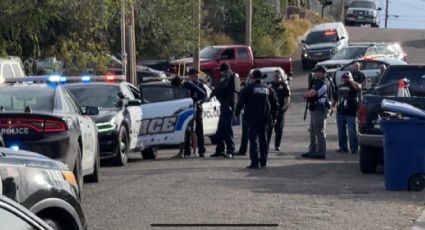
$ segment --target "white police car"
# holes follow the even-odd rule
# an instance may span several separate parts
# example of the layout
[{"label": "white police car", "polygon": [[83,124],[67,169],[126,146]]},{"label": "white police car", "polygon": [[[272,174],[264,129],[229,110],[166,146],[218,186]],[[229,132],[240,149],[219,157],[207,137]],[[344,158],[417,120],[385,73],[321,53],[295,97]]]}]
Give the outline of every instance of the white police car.
[{"label": "white police car", "polygon": [[[142,131],[141,141],[149,145],[170,145],[179,144],[184,142],[185,134],[189,121],[193,118],[193,102],[189,95],[189,92],[185,89],[180,87],[172,86],[170,82],[152,82],[139,85],[143,98],[142,107],[143,112]],[[217,128],[220,110],[220,104],[216,98],[212,97],[211,99],[206,101],[202,104],[203,108],[203,120],[204,136],[211,137],[215,135]],[[208,98],[212,90],[205,85]]]}]

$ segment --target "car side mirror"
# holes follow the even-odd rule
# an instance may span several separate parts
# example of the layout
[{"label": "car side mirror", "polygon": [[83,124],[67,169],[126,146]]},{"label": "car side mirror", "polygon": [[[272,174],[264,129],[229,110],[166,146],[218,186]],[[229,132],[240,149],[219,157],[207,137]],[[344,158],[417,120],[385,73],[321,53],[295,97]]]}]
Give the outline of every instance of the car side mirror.
[{"label": "car side mirror", "polygon": [[127,106],[131,107],[132,106],[140,106],[141,104],[141,100],[135,99],[137,100],[132,100],[128,101]]},{"label": "car side mirror", "polygon": [[123,91],[122,93],[121,91],[117,93],[118,97],[121,99],[125,99],[126,98],[124,94],[123,95]]},{"label": "car side mirror", "polygon": [[98,115],[99,113],[99,107],[95,106],[86,106],[85,108],[84,115]]}]

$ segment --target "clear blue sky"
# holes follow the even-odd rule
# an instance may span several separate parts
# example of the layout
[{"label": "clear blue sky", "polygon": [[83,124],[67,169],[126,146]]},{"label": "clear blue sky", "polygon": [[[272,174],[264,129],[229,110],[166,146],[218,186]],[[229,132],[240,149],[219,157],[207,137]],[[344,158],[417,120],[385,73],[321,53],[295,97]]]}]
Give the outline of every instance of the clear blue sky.
[{"label": "clear blue sky", "polygon": [[[388,28],[400,28],[425,29],[425,0],[390,0],[389,7],[389,12],[390,16],[388,22]],[[381,28],[385,27],[384,26],[385,4],[386,0],[376,0],[378,4],[382,7],[381,16]],[[398,18],[394,17],[395,15],[399,16]]]}]

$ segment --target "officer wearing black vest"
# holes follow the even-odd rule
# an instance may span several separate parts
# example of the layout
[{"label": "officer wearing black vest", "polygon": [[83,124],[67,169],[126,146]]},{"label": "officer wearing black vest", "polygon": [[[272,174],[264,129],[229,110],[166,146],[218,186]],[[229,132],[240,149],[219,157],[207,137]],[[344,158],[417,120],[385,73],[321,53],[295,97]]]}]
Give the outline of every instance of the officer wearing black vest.
[{"label": "officer wearing black vest", "polygon": [[[246,113],[246,121],[248,124],[248,136],[249,140],[251,164],[246,168],[253,169],[261,167],[266,167],[268,151],[267,140],[267,130],[272,118],[276,117],[278,105],[276,94],[262,82],[262,74],[260,70],[255,70],[252,75],[253,83],[241,92],[241,97],[236,106],[235,115],[239,116],[242,109],[244,109],[244,113]],[[259,143],[260,151],[258,151],[257,142],[257,138]]]},{"label": "officer wearing black vest", "polygon": [[325,132],[326,128],[326,121],[328,112],[330,108],[329,95],[331,87],[330,82],[326,78],[326,68],[322,66],[318,66],[313,70],[314,74],[314,77],[311,83],[311,87],[304,97],[309,104],[310,115],[311,119],[310,124],[310,140],[309,151],[301,156],[305,158],[320,159],[326,159],[326,136]]}]

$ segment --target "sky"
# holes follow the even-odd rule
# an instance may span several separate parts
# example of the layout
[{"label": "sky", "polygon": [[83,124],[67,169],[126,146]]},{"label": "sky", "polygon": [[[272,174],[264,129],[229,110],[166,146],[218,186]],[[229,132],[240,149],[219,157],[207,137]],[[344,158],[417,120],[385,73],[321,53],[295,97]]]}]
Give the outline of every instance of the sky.
[{"label": "sky", "polygon": [[[389,0],[389,14],[390,16],[388,20],[388,28],[398,28],[421,29],[425,29],[425,0]],[[381,28],[384,28],[385,22],[384,18],[385,14],[385,4],[386,0],[376,0],[382,8],[381,15]],[[395,17],[398,16],[398,18]]]}]

